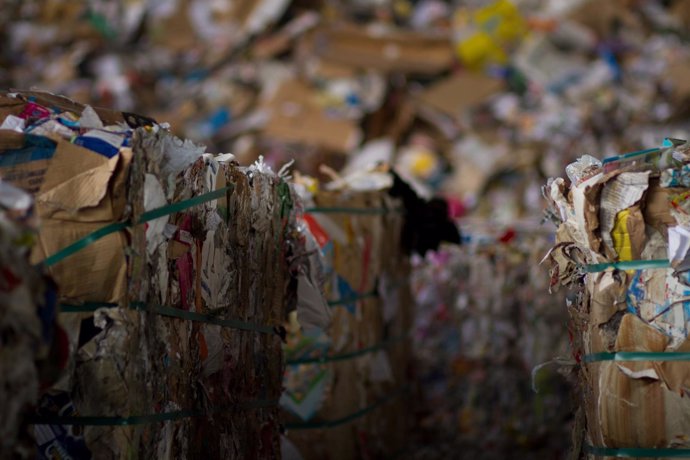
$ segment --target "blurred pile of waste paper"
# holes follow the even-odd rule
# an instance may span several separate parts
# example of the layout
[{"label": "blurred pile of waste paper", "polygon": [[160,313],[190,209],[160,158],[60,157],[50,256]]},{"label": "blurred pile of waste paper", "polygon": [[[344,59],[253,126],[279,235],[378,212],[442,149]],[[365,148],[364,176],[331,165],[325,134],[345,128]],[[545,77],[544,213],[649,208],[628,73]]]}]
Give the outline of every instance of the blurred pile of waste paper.
[{"label": "blurred pile of waste paper", "polygon": [[424,390],[419,418],[420,428],[416,435],[412,458],[451,458],[458,452],[471,453],[478,458],[558,458],[567,452],[573,407],[566,372],[561,375],[560,366],[567,364],[569,352],[564,293],[557,296],[548,294],[548,281],[538,260],[551,244],[546,232],[523,229],[509,229],[499,232],[474,223],[472,234],[466,232],[463,246],[447,245],[423,259],[416,258],[412,285],[417,311],[413,334],[418,365],[415,371]]},{"label": "blurred pile of waste paper", "polygon": [[573,159],[585,152],[601,157],[657,143],[679,130],[689,94],[690,54],[685,42],[690,9],[685,1],[580,0],[466,1],[359,0],[355,1],[281,0],[135,0],[125,1],[3,0],[0,87],[39,88],[68,96],[81,102],[149,115],[159,122],[168,122],[179,135],[205,143],[211,151],[234,153],[242,164],[251,164],[261,153],[273,167],[294,156],[299,170],[315,174],[322,163],[338,170],[362,149],[374,149],[380,161],[387,160],[428,189],[458,198],[466,209],[505,221],[540,212],[539,185],[544,178],[556,175]]}]

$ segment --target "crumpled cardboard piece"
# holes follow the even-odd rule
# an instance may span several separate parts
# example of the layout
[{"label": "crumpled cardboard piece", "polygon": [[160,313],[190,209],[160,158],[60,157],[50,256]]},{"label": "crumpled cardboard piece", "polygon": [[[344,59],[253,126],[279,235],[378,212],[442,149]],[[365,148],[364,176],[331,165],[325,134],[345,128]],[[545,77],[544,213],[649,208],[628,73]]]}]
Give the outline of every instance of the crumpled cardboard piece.
[{"label": "crumpled cardboard piece", "polygon": [[[44,91],[24,90],[12,89],[12,92],[16,93],[27,99],[30,98],[38,104],[47,107],[67,112],[71,112],[75,114],[81,114],[86,106],[63,96]],[[124,122],[125,119],[122,113],[111,109],[97,107],[93,108],[101,120],[106,125],[111,125]]]},{"label": "crumpled cardboard piece", "polygon": [[[594,386],[594,396],[589,402],[589,434],[594,442],[602,442],[602,446],[617,447],[654,446],[659,447],[688,445],[687,434],[690,429],[690,418],[688,414],[690,403],[687,397],[683,397],[683,387],[687,388],[690,365],[686,362],[623,362],[606,361],[590,364],[588,373]],[[615,351],[629,351],[664,352],[669,340],[663,333],[648,325],[634,315],[626,314],[622,318],[615,347]]]},{"label": "crumpled cardboard piece", "polygon": [[390,28],[386,29],[367,28],[353,24],[328,24],[318,30],[311,45],[315,54],[326,61],[348,65],[361,69],[367,69],[389,73],[399,72],[421,75],[434,75],[450,68],[455,58],[449,36],[427,34]]},{"label": "crumpled cardboard piece", "polygon": [[596,0],[583,0],[585,1],[575,2],[576,6],[568,15],[568,19],[572,20],[585,26],[591,29],[600,37],[610,36],[617,27],[636,28],[642,27],[639,20],[629,9],[626,5],[627,0],[610,0],[606,2],[600,2]]},{"label": "crumpled cardboard piece", "polygon": [[15,98],[11,98],[4,95],[0,95],[0,124],[9,115],[13,115],[17,116],[21,113],[25,105],[22,101]]},{"label": "crumpled cardboard piece", "polygon": [[646,224],[654,228],[663,235],[667,233],[668,227],[676,225],[676,221],[673,217],[670,211],[669,202],[671,196],[679,190],[677,189],[662,188],[658,184],[658,180],[654,179],[650,179],[650,184],[646,194],[645,203],[643,211],[643,217]]},{"label": "crumpled cardboard piece", "polygon": [[[126,291],[126,277],[127,267],[125,259],[125,250],[128,240],[122,232],[117,232],[102,238],[83,249],[77,254],[57,263],[48,269],[51,275],[59,285],[61,297],[73,301],[118,302],[124,299]],[[104,223],[70,222],[49,219],[43,221],[36,246],[31,255],[32,263],[38,263],[72,243],[103,227]]]},{"label": "crumpled cardboard piece", "polygon": [[[90,233],[108,224],[122,219],[126,200],[126,185],[132,153],[130,149],[124,148],[116,155],[110,158],[61,139],[56,141],[40,136],[24,136],[15,138],[26,142],[22,148],[0,157],[0,169],[4,179],[34,194],[37,213],[42,220],[37,244],[32,250],[31,263],[37,263]],[[49,271],[61,288],[61,295],[72,300],[117,301],[123,298],[125,291],[125,262],[124,249],[127,243],[122,234],[112,234],[93,243],[78,254],[50,268]]]},{"label": "crumpled cardboard piece", "polygon": [[686,59],[679,59],[679,60],[670,64],[666,69],[664,73],[664,78],[670,85],[674,98],[678,101],[686,101],[689,96],[690,98],[690,60]]},{"label": "crumpled cardboard piece", "polygon": [[427,89],[417,97],[418,103],[439,111],[450,117],[457,119],[463,115],[466,110],[474,108],[480,104],[485,102],[493,95],[501,91],[503,84],[501,80],[478,73],[462,72],[440,81]]},{"label": "crumpled cardboard piece", "polygon": [[600,273],[588,280],[590,284],[591,294],[591,300],[590,321],[592,325],[600,326],[610,321],[617,312],[624,311],[627,307],[625,300],[625,294],[627,287],[627,277],[625,273],[616,273],[608,271]]},{"label": "crumpled cardboard piece", "polygon": [[316,92],[304,83],[297,80],[290,80],[283,83],[270,98],[262,108],[268,113],[268,121],[263,132],[266,137],[285,142],[314,146],[329,151],[341,153],[348,153],[360,143],[362,133],[355,120],[341,119],[328,116],[318,102]]},{"label": "crumpled cardboard piece", "polygon": [[38,213],[42,218],[52,218],[61,220],[90,221],[116,221],[120,219],[124,210],[126,197],[124,187],[127,174],[127,166],[132,156],[132,150],[125,148],[117,155],[109,159],[102,155],[65,141],[59,141],[54,154],[49,164],[36,198]]}]

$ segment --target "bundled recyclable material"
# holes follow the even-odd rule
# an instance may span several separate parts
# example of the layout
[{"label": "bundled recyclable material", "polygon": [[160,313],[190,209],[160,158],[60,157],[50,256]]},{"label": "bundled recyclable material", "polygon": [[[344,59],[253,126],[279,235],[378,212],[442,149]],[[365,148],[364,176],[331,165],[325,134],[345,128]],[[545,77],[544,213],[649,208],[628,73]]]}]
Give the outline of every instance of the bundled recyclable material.
[{"label": "bundled recyclable material", "polygon": [[[297,315],[288,331],[286,391],[280,404],[287,410],[287,437],[306,459],[331,458],[356,458],[368,455],[387,457],[403,447],[410,420],[404,395],[410,385],[407,378],[409,356],[408,333],[410,316],[407,283],[408,268],[400,243],[403,215],[399,202],[388,195],[385,190],[357,190],[347,187],[332,191],[315,189],[307,177],[296,180],[305,204],[300,220],[313,252],[312,262],[318,271],[313,284],[304,283],[305,287],[315,285],[311,315],[299,314],[302,298],[298,298]],[[389,184],[391,178],[382,173],[378,178]],[[302,278],[297,291],[303,293]]]},{"label": "bundled recyclable material", "polygon": [[572,416],[568,383],[557,371],[559,362],[567,356],[568,335],[565,328],[566,314],[560,306],[565,300],[546,293],[545,269],[537,265],[551,243],[547,235],[541,228],[515,227],[502,230],[475,221],[462,226],[465,244],[461,246],[445,245],[425,258],[416,258],[412,274],[412,289],[416,300],[414,334],[415,374],[420,381],[419,430],[413,434],[414,444],[405,459],[450,458],[462,452],[488,459],[527,457],[534,458],[560,458],[567,450],[568,427]]},{"label": "bundled recyclable material", "polygon": [[661,147],[609,158],[602,162],[586,155],[566,168],[567,178],[552,178],[543,190],[549,203],[549,214],[558,224],[555,245],[548,256],[552,287],[564,285],[575,289],[575,294],[568,305],[574,337],[573,348],[581,389],[582,421],[574,435],[577,439],[575,454],[590,458],[628,457],[675,458],[690,453],[687,396],[688,387],[688,365],[687,262],[687,182],[684,177],[690,159],[687,141],[666,139]]},{"label": "bundled recyclable material", "polygon": [[43,393],[32,420],[39,458],[116,458],[267,458],[280,456],[278,407],[283,367],[281,340],[288,304],[294,297],[287,258],[294,245],[286,241],[294,223],[289,219],[293,198],[290,186],[262,162],[240,169],[229,155],[210,155],[203,146],[179,139],[150,119],[132,114],[95,109],[47,93],[21,92],[2,95],[0,107],[3,128],[0,132],[0,173],[5,181],[32,193],[40,226],[30,259],[48,270],[58,286],[60,319],[69,339],[69,361],[61,379]]}]

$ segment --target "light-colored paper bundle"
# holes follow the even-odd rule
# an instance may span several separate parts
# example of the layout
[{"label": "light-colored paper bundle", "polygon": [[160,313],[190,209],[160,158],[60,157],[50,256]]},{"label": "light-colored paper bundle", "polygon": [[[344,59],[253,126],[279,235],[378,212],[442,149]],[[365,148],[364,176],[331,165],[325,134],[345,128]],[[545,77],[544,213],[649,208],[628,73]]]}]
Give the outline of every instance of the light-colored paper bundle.
[{"label": "light-colored paper bundle", "polygon": [[550,180],[545,190],[551,214],[559,223],[556,244],[549,254],[553,286],[564,285],[576,288],[577,295],[568,307],[575,331],[574,356],[578,362],[586,426],[581,445],[583,454],[596,458],[622,456],[673,458],[690,453],[690,407],[687,396],[690,383],[690,346],[688,335],[690,281],[687,262],[689,219],[687,167],[690,160],[687,142],[667,138],[662,147],[611,158],[601,162],[587,155],[566,168],[571,184],[560,178]]},{"label": "light-colored paper bundle", "polygon": [[335,458],[359,458],[368,455],[386,457],[394,454],[403,447],[408,424],[409,406],[406,401],[409,348],[407,337],[409,325],[408,263],[401,251],[400,239],[403,217],[397,201],[391,199],[385,191],[366,191],[343,190],[335,192],[320,191],[305,210],[303,221],[319,246],[323,265],[323,289],[330,311],[330,325],[319,338],[297,335],[287,348],[288,390],[282,405],[291,414],[287,422],[287,437],[306,459]]}]

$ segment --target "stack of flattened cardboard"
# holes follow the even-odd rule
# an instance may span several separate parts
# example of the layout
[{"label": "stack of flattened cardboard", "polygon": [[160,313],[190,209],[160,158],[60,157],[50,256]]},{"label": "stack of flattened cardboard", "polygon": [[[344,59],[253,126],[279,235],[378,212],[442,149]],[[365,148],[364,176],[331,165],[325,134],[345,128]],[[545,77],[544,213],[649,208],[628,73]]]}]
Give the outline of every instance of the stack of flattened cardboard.
[{"label": "stack of flattened cardboard", "polygon": [[70,360],[61,380],[43,393],[33,421],[40,458],[51,458],[52,452],[64,452],[73,457],[134,458],[266,458],[280,456],[278,408],[283,365],[279,326],[284,322],[290,277],[285,256],[291,192],[285,181],[261,165],[240,170],[230,155],[206,155],[204,147],[179,139],[142,116],[101,111],[44,93],[5,94],[2,99],[3,121],[0,173],[4,179],[33,194],[41,223],[31,260],[46,267],[57,282],[61,304],[60,320],[69,336]]},{"label": "stack of flattened cardboard", "polygon": [[574,356],[578,363],[582,392],[583,419],[586,423],[586,433],[576,433],[582,453],[594,458],[626,456],[664,458],[688,455],[690,432],[688,397],[690,364],[688,329],[690,319],[688,299],[688,258],[690,219],[688,210],[690,149],[685,141],[667,139],[662,147],[610,158],[601,163],[588,155],[567,167],[569,185],[563,178],[551,179],[544,190],[550,205],[550,213],[559,224],[556,243],[549,256],[553,286],[566,285],[576,288],[577,296],[568,306],[575,334]]},{"label": "stack of flattened cardboard", "polygon": [[409,428],[408,405],[406,400],[409,347],[407,336],[410,321],[407,259],[401,252],[400,238],[403,218],[397,203],[382,191],[355,192],[344,190],[340,192],[318,192],[315,197],[315,206],[305,209],[304,220],[318,244],[324,259],[324,287],[332,321],[322,339],[308,341],[305,335],[289,342],[287,353],[288,378],[286,385],[289,391],[282,402],[287,411],[287,437],[306,459],[332,458],[337,459],[361,458],[370,455],[379,458],[389,457],[402,448]]}]

